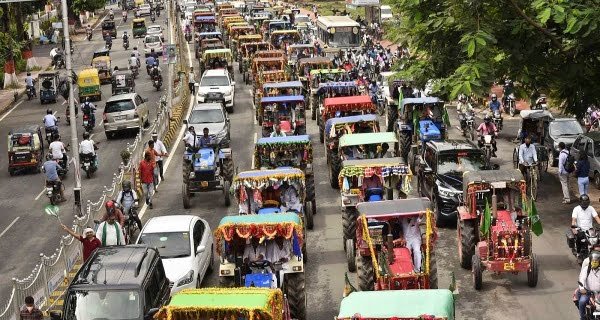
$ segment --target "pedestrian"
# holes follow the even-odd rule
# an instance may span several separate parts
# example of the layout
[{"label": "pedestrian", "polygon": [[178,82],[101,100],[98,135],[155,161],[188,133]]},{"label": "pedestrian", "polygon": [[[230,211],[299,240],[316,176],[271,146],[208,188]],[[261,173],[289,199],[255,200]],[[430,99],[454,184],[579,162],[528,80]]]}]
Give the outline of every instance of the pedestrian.
[{"label": "pedestrian", "polygon": [[144,159],[140,162],[139,169],[140,178],[142,183],[142,189],[145,195],[146,200],[145,200],[150,209],[154,208],[153,207],[152,202],[152,196],[154,192],[154,169],[155,165],[152,161],[152,154],[147,150],[144,155]]},{"label": "pedestrian", "polygon": [[43,314],[41,310],[35,306],[34,299],[32,296],[27,296],[25,299],[25,306],[21,309],[20,314],[20,320],[43,320]]},{"label": "pedestrian", "polygon": [[569,177],[569,173],[565,167],[569,154],[569,150],[566,150],[564,142],[559,142],[559,153],[558,168],[558,172],[559,180],[561,184],[563,195],[563,204],[567,204],[570,203],[570,196],[568,179]]},{"label": "pedestrian", "polygon": [[160,178],[161,182],[165,180],[163,174],[163,157],[167,157],[168,155],[167,149],[162,141],[158,139],[158,135],[157,132],[153,132],[152,135],[152,139],[154,142],[154,150],[155,150],[157,154],[156,159],[156,164],[157,164]]},{"label": "pedestrian", "polygon": [[100,239],[96,238],[94,230],[91,228],[87,228],[83,231],[83,235],[77,233],[65,225],[61,223],[61,227],[68,233],[72,236],[77,239],[82,243],[83,249],[83,261],[85,262],[94,251],[96,249],[102,245]]},{"label": "pedestrian", "polygon": [[576,174],[579,192],[579,195],[588,194],[589,188],[589,181],[590,163],[586,152],[581,152],[579,159],[576,164]]},{"label": "pedestrian", "polygon": [[189,89],[193,96],[194,93],[195,95],[195,75],[193,69],[193,67],[191,67],[190,70],[188,77],[189,77],[188,82],[189,80]]},{"label": "pedestrian", "polygon": [[157,187],[159,180],[159,175],[158,168],[156,164],[156,160],[158,156],[158,152],[155,149],[154,140],[149,140],[148,143],[148,147],[145,152],[149,152],[151,156],[151,161],[153,165],[154,169],[153,177],[154,177],[153,183],[154,187],[154,191],[156,192]]}]

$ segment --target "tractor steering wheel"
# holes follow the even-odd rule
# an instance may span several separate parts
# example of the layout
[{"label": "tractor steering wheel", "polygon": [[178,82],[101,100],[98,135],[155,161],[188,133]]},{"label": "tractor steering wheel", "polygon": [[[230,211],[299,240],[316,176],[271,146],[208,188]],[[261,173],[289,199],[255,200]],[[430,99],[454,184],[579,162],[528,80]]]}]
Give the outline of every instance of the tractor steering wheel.
[{"label": "tractor steering wheel", "polygon": [[249,267],[253,268],[262,269],[266,269],[271,266],[271,263],[267,260],[262,260],[258,261],[253,261],[249,263]]}]

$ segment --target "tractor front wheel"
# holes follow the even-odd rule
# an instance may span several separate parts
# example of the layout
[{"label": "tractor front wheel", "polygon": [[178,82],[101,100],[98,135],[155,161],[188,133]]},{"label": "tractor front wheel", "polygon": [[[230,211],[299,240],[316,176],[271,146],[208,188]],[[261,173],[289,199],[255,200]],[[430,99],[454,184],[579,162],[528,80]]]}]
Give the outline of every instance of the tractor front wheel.
[{"label": "tractor front wheel", "polygon": [[409,132],[402,132],[400,136],[399,148],[400,156],[404,158],[404,159],[408,164],[409,157],[409,153],[411,146],[411,136]]},{"label": "tractor front wheel", "polygon": [[361,291],[374,291],[374,270],[371,258],[370,256],[366,256],[356,255],[356,262],[357,274],[359,283],[359,287]]},{"label": "tractor front wheel", "polygon": [[341,160],[337,152],[332,152],[330,153],[329,164],[329,176],[330,184],[333,189],[338,189],[340,188],[339,183],[339,178],[338,178],[341,168]]},{"label": "tractor front wheel", "polygon": [[223,175],[225,180],[230,182],[233,180],[234,174],[234,164],[232,159],[223,159],[222,164],[223,162],[223,169],[222,167],[223,173]]},{"label": "tractor front wheel", "polygon": [[229,288],[234,287],[234,276],[220,276],[219,279],[219,287],[224,288]]},{"label": "tractor front wheel", "polygon": [[306,311],[307,307],[306,304],[305,279],[305,273],[294,273],[290,274],[285,274],[285,281],[284,285],[286,289],[285,291],[289,303],[291,316],[294,319],[302,320],[306,320]]},{"label": "tractor front wheel", "polygon": [[304,210],[304,214],[306,226],[309,230],[313,230],[314,226],[314,219],[313,215],[312,206],[311,202],[307,201],[305,203]]},{"label": "tractor front wheel", "polygon": [[475,247],[477,239],[476,234],[475,220],[461,220],[459,216],[457,226],[458,240],[458,250],[459,258],[461,266],[465,269],[471,268],[472,257],[474,256],[475,252]]},{"label": "tractor front wheel", "polygon": [[530,264],[531,264],[530,269],[531,270],[527,272],[527,283],[529,287],[536,287],[538,282],[538,263],[537,258],[535,254],[532,254]]},{"label": "tractor front wheel", "polygon": [[357,212],[355,207],[347,207],[342,209],[343,231],[343,238],[344,250],[347,250],[346,245],[346,240],[351,239],[355,239],[356,233],[356,220],[358,216]]},{"label": "tractor front wheel", "polygon": [[477,290],[481,290],[482,286],[482,266],[480,257],[477,255],[473,255],[472,260],[472,274],[474,289]]},{"label": "tractor front wheel", "polygon": [[[308,175],[306,175],[306,199],[307,201],[311,201],[315,200],[315,182],[313,173]],[[315,212],[312,213],[315,214]]]},{"label": "tractor front wheel", "polygon": [[226,207],[230,206],[231,203],[229,190],[230,188],[230,182],[226,180],[225,180],[223,184],[224,203]]},{"label": "tractor front wheel", "polygon": [[437,289],[438,287],[438,274],[437,261],[434,248],[430,248],[429,267],[429,289]]}]

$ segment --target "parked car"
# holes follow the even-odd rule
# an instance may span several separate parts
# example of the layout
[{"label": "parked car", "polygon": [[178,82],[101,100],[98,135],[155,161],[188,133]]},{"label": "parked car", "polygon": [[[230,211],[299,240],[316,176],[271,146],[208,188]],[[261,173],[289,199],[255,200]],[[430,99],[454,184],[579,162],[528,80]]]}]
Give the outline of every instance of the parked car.
[{"label": "parked car", "polygon": [[233,112],[234,107],[235,87],[235,82],[230,77],[227,69],[212,69],[204,72],[200,81],[198,90],[198,102],[204,102],[208,93],[215,92],[223,94],[226,108],[228,112]]},{"label": "parked car", "polygon": [[204,128],[208,128],[211,135],[215,135],[215,139],[223,149],[230,146],[230,121],[223,105],[219,103],[202,103],[194,106],[188,118],[185,123],[188,126],[194,126],[197,130],[201,130]]},{"label": "parked car", "polygon": [[578,136],[573,143],[570,149],[570,152],[576,160],[577,160],[582,152],[586,152],[590,163],[590,178],[599,190],[600,188],[600,131],[593,131],[591,132],[583,133]]},{"label": "parked car", "polygon": [[145,56],[146,56],[150,55],[152,48],[158,55],[162,55],[163,47],[163,42],[159,34],[149,34],[149,32],[147,32],[147,34],[144,39],[144,50]]},{"label": "parked car", "polygon": [[161,39],[162,42],[164,42],[164,34],[163,29],[161,25],[149,25],[146,32],[147,35],[158,35]]},{"label": "parked car", "polygon": [[583,133],[583,129],[577,119],[573,118],[558,118],[549,123],[549,130],[544,131],[548,133],[544,138],[544,144],[551,152],[551,165],[555,167],[558,165],[558,158],[559,152],[558,145],[560,142],[564,142],[568,150],[579,135]]},{"label": "parked car", "polygon": [[151,319],[158,309],[168,302],[170,293],[169,282],[157,249],[139,245],[131,245],[127,246],[120,246],[100,247],[92,254],[79,270],[66,290],[62,313],[51,311],[50,315],[52,320],[101,319],[134,319],[138,320]]},{"label": "parked car", "polygon": [[105,131],[107,138],[113,138],[116,133],[127,130],[139,130],[149,125],[149,110],[147,104],[148,99],[143,99],[138,93],[129,93],[128,94],[124,94],[112,96],[107,102],[103,114],[103,122]]},{"label": "parked car", "polygon": [[193,215],[170,215],[151,218],[147,221],[139,235],[136,243],[158,248],[164,267],[166,275],[170,279],[171,295],[186,288],[199,288],[205,275],[213,271],[213,259],[214,245],[213,234],[207,221]]},{"label": "parked car", "polygon": [[463,189],[463,173],[467,171],[476,171],[485,169],[485,158],[482,150],[468,140],[450,140],[443,142],[437,142],[431,141],[426,144],[423,157],[421,161],[420,165],[416,166],[417,184],[418,191],[421,196],[428,197],[431,201],[436,219],[436,225],[442,226],[451,222],[456,218],[457,208],[462,201]]}]

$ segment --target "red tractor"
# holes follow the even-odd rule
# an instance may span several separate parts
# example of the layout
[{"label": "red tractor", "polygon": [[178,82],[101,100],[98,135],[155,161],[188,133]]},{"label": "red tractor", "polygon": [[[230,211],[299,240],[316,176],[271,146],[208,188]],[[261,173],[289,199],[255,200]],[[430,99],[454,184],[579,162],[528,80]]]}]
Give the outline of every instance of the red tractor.
[{"label": "red tractor", "polygon": [[[436,239],[435,223],[428,198],[414,198],[372,202],[364,202],[357,205],[358,214],[355,246],[346,248],[348,257],[355,255],[355,265],[348,265],[351,272],[354,266],[357,270],[360,289],[364,291],[377,290],[396,290],[437,288],[437,266],[435,256],[434,244]],[[420,269],[415,264],[414,250],[408,249],[416,243],[420,245],[422,260]],[[404,231],[410,224],[419,228],[412,234],[417,234],[422,238],[404,237]]]},{"label": "red tractor", "polygon": [[527,272],[527,282],[530,287],[536,287],[538,280],[538,266],[536,256],[532,253],[531,224],[530,218],[521,205],[526,202],[526,183],[520,170],[504,170],[465,172],[463,176],[463,185],[464,205],[458,207],[459,216],[457,229],[458,237],[459,260],[463,268],[471,268],[475,289],[479,291],[482,287],[482,274],[485,269],[498,274],[508,272],[515,274],[522,272]]}]

